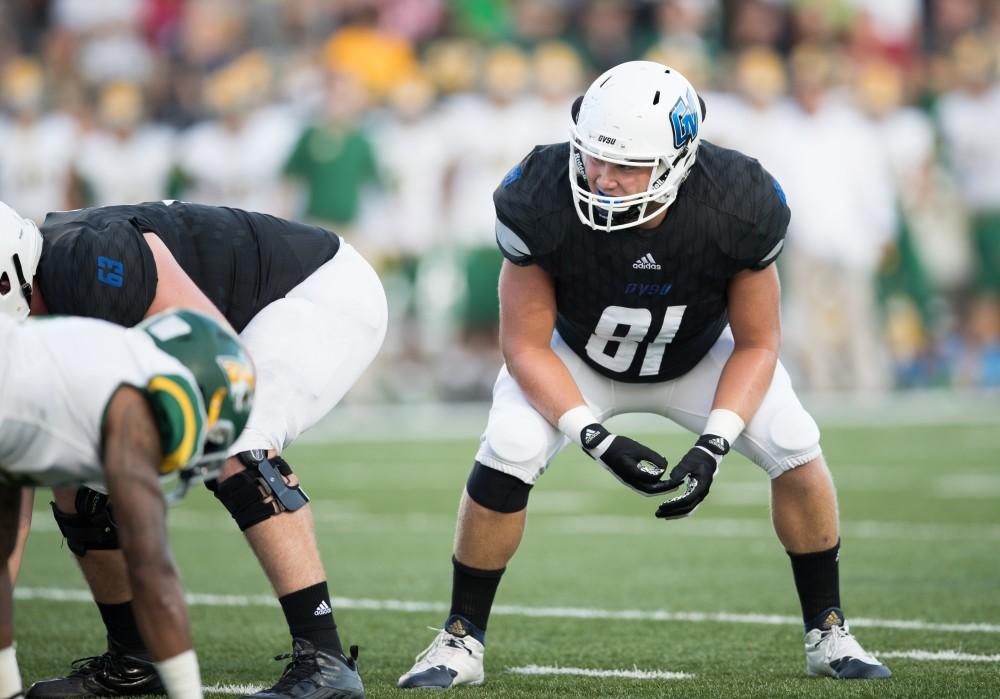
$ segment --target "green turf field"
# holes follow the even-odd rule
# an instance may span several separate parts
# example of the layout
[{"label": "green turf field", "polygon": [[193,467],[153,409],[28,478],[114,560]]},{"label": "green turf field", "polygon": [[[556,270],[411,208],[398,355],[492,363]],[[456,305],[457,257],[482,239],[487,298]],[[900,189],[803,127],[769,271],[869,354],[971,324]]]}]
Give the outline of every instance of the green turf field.
[{"label": "green turf field", "polygon": [[[489,630],[485,686],[457,691],[466,697],[1000,697],[1000,434],[995,426],[825,429],[823,443],[839,487],[843,522],[842,587],[845,610],[866,649],[881,654],[896,676],[875,684],[806,678],[797,603],[787,558],[770,529],[766,477],[742,457],[728,457],[708,500],[690,520],[666,522],[652,518],[658,501],[634,495],[576,449],[561,455],[533,492],[526,537],[501,586]],[[321,551],[330,577],[336,615],[345,642],[360,644],[362,673],[370,697],[405,696],[394,684],[443,621],[450,592],[450,555],[455,506],[474,453],[475,440],[306,444],[288,452],[312,497]],[[205,685],[233,694],[232,685],[270,685],[284,666],[270,657],[288,650],[283,618],[250,551],[222,508],[201,490],[171,513],[173,546],[189,591],[196,595],[191,611]],[[27,682],[64,672],[70,660],[102,651],[103,635],[95,607],[79,600],[83,583],[52,522],[40,492],[16,609],[20,664]],[[681,673],[690,677],[646,679],[517,673],[526,666]],[[674,434],[643,440],[674,458],[689,446],[690,437]],[[943,650],[963,654],[960,660],[936,659]]]}]

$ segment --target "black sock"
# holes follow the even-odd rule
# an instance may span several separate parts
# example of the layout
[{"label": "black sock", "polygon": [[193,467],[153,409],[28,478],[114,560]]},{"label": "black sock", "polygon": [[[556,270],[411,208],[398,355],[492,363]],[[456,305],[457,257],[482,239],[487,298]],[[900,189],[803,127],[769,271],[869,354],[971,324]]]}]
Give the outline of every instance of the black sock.
[{"label": "black sock", "polygon": [[298,591],[282,596],[279,601],[283,611],[292,637],[307,640],[319,649],[329,652],[343,654],[343,650],[332,611],[327,583],[324,581]]},{"label": "black sock", "polygon": [[453,556],[453,585],[450,615],[460,615],[476,626],[482,631],[486,630],[490,612],[500,580],[506,568],[489,571],[472,568],[464,565]]},{"label": "black sock", "polygon": [[840,608],[839,573],[839,551],[840,543],[838,539],[837,545],[828,550],[804,554],[796,554],[788,552],[791,562],[795,584],[798,592],[804,621],[807,626],[826,610],[832,607]]},{"label": "black sock", "polygon": [[109,637],[126,650],[135,653],[145,653],[146,649],[132,611],[131,602],[127,602],[115,604],[106,604],[97,602],[97,605]]}]

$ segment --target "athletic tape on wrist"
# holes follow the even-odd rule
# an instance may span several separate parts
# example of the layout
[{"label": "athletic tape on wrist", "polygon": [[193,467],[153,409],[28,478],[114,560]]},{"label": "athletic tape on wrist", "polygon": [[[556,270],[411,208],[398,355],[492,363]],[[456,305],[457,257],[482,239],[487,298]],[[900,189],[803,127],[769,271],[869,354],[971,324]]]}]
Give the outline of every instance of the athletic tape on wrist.
[{"label": "athletic tape on wrist", "polygon": [[720,436],[727,440],[731,446],[746,427],[742,418],[736,412],[726,409],[713,409],[709,415],[704,429],[702,434],[707,434]]},{"label": "athletic tape on wrist", "polygon": [[559,418],[557,426],[559,430],[576,444],[582,447],[581,433],[584,427],[599,421],[590,409],[585,405],[581,405],[571,409],[566,412]]}]

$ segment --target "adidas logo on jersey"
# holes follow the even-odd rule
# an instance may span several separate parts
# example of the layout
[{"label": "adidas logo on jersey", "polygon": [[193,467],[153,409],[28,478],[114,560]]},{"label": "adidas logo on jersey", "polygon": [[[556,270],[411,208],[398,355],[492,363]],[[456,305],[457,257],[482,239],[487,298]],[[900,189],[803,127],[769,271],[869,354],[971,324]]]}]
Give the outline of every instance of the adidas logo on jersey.
[{"label": "adidas logo on jersey", "polygon": [[314,612],[314,616],[321,616],[329,614],[332,614],[332,610],[328,603],[324,600],[320,602],[320,603]]},{"label": "adidas logo on jersey", "polygon": [[632,267],[635,269],[643,269],[658,270],[662,269],[661,265],[657,263],[650,253],[648,253],[633,263]]}]

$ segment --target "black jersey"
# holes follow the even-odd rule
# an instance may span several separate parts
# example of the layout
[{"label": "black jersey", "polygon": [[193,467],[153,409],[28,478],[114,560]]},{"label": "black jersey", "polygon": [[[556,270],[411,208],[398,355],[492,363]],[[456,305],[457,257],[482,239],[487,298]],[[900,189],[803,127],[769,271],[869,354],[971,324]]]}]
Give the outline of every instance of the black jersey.
[{"label": "black jersey", "polygon": [[607,232],[592,229],[578,219],[568,181],[569,144],[538,146],[506,176],[493,195],[497,214],[497,240],[503,254],[516,265],[537,264],[554,278],[557,306],[557,330],[570,347],[592,367],[606,376],[625,382],[658,382],[678,377],[693,368],[715,342],[727,324],[727,286],[732,277],[743,269],[763,269],[780,254],[790,214],[781,188],[754,158],[702,141],[694,166],[661,226],[647,230],[636,228]]},{"label": "black jersey", "polygon": [[36,278],[50,313],[96,317],[131,327],[143,318],[155,296],[157,281],[155,262],[142,233],[153,232],[161,239],[181,267],[238,332],[265,306],[280,298],[338,253],[340,238],[321,228],[238,209],[177,202],[153,202],[135,205],[109,206],[48,214],[41,229],[44,242]]}]

